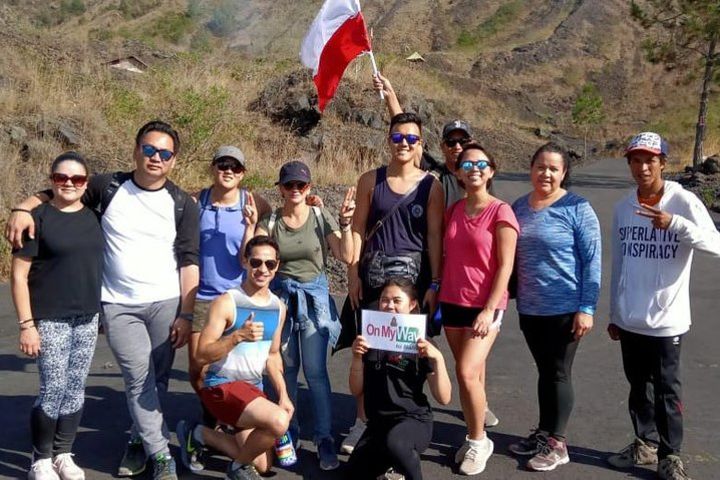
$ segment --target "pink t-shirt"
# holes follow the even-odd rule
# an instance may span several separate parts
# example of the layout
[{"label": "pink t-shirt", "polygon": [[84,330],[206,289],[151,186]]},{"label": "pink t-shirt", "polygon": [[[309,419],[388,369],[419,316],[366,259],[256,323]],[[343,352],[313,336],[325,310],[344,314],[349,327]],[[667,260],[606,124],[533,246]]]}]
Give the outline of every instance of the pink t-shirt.
[{"label": "pink t-shirt", "polygon": [[[461,199],[446,214],[444,241],[443,271],[439,301],[467,307],[485,307],[498,266],[496,251],[496,228],[499,223],[505,223],[519,232],[519,226],[511,207],[507,204],[498,200],[492,202],[477,216],[470,218],[465,213],[466,199]],[[503,310],[507,308],[508,294],[506,290],[497,308]]]}]

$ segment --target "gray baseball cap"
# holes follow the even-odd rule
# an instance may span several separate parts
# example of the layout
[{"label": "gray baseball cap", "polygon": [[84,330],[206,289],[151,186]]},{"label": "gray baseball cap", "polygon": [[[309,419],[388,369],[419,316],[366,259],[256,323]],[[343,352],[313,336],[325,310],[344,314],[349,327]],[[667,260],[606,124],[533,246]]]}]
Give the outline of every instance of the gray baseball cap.
[{"label": "gray baseball cap", "polygon": [[242,167],[245,167],[245,157],[242,151],[238,148],[234,146],[220,146],[213,157],[213,164],[217,162],[220,158],[230,158],[234,159],[238,161]]}]

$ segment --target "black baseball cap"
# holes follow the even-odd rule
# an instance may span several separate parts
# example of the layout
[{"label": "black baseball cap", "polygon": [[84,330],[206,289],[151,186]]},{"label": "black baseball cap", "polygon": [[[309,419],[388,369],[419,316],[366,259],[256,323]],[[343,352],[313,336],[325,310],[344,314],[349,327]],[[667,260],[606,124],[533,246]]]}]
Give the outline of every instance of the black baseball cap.
[{"label": "black baseball cap", "polygon": [[472,137],[471,129],[467,122],[460,120],[455,120],[445,124],[443,128],[442,135],[442,139],[447,139],[452,132],[457,131],[461,131],[467,135],[467,137]]},{"label": "black baseball cap", "polygon": [[311,176],[309,167],[303,162],[295,160],[286,163],[280,168],[279,179],[276,185],[283,184],[294,181],[309,183],[311,183]]}]

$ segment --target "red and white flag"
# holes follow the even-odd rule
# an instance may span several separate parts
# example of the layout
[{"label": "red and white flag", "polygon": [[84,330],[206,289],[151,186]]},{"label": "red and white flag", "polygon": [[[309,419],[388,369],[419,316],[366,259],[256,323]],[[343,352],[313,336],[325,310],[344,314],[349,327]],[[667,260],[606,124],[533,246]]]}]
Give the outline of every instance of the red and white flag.
[{"label": "red and white flag", "polygon": [[311,26],[302,44],[300,55],[302,63],[309,68],[313,69],[313,78],[318,92],[319,108],[321,112],[334,95],[340,80],[349,63],[360,54],[371,51],[370,41],[358,0],[326,0]]}]

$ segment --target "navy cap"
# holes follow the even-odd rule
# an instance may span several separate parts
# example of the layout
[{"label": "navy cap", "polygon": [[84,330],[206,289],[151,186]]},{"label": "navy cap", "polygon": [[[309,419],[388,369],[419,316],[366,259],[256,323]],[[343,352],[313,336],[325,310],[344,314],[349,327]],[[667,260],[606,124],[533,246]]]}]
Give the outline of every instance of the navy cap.
[{"label": "navy cap", "polygon": [[473,137],[468,123],[462,120],[454,120],[444,125],[442,133],[442,138],[445,139],[454,131],[461,131],[465,133],[469,137]]},{"label": "navy cap", "polygon": [[286,163],[281,167],[278,181],[275,185],[284,184],[294,181],[298,181],[307,183],[311,183],[311,176],[309,167],[303,162],[295,160]]}]

